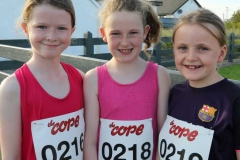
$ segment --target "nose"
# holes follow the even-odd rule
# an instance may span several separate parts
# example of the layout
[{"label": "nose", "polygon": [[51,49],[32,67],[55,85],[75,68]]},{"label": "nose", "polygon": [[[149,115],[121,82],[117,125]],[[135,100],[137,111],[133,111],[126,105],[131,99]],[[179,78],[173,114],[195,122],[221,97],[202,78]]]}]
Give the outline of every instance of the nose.
[{"label": "nose", "polygon": [[46,38],[47,40],[52,42],[57,40],[57,36],[55,30],[51,29],[49,29],[47,33],[47,37]]},{"label": "nose", "polygon": [[186,59],[189,61],[193,61],[197,60],[197,55],[195,54],[197,54],[193,49],[189,49],[189,51],[187,53]]},{"label": "nose", "polygon": [[123,36],[121,40],[121,45],[124,47],[128,46],[128,36]]}]

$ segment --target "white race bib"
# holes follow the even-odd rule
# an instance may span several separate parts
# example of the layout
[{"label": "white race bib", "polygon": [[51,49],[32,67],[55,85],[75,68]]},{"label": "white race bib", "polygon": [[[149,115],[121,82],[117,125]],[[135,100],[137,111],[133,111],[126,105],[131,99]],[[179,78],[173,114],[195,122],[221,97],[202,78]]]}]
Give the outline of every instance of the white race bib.
[{"label": "white race bib", "polygon": [[105,119],[101,119],[100,133],[99,148],[98,154],[99,160],[111,160],[115,159],[138,160],[152,160],[153,144],[153,138],[152,119],[141,120],[131,121],[109,120]]},{"label": "white race bib", "polygon": [[63,159],[70,160],[83,160],[83,149],[84,127],[85,124],[83,116],[83,108],[81,110],[71,113],[55,117],[39,120],[31,122],[31,127],[34,146],[37,160],[65,160]]},{"label": "white race bib", "polygon": [[206,160],[208,159],[212,142],[214,131],[210,129],[207,129],[201,126],[197,126],[180,120],[174,118],[170,116],[167,116],[167,118],[163,126],[159,135],[158,152],[159,150],[160,157],[161,159],[178,160]]}]

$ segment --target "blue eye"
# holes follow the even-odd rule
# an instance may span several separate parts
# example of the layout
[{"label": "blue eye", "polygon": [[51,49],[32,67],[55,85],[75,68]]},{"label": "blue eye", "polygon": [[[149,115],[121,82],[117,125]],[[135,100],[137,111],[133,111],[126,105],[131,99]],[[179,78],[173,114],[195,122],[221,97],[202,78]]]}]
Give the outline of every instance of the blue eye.
[{"label": "blue eye", "polygon": [[46,29],[48,27],[44,26],[39,26],[36,28],[42,29]]},{"label": "blue eye", "polygon": [[67,30],[67,29],[63,27],[60,27],[57,29],[62,30]]},{"label": "blue eye", "polygon": [[131,32],[130,35],[133,35],[139,33],[137,32]]},{"label": "blue eye", "polygon": [[120,33],[116,32],[112,32],[111,34],[110,32],[110,36],[116,37],[120,36]]},{"label": "blue eye", "polygon": [[208,50],[208,48],[204,47],[199,47],[198,50],[202,50],[203,51]]},{"label": "blue eye", "polygon": [[181,46],[177,48],[180,50],[186,50],[188,48],[185,46]]}]

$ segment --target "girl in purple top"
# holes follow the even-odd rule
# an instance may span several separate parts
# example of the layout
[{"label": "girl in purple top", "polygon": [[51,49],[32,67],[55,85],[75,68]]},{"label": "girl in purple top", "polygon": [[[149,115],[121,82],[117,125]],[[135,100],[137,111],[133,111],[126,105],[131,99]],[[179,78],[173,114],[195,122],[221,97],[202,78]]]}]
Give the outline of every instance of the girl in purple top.
[{"label": "girl in purple top", "polygon": [[102,24],[100,30],[103,40],[108,43],[108,47],[113,57],[110,61],[105,64],[87,72],[84,82],[85,102],[85,113],[86,129],[84,143],[84,160],[111,159],[142,159],[155,160],[156,154],[157,134],[161,127],[166,117],[168,96],[170,87],[170,78],[165,68],[156,64],[146,61],[139,57],[142,47],[142,43],[146,43],[145,50],[153,44],[156,44],[159,40],[161,25],[157,16],[150,4],[143,0],[105,0],[101,14],[100,13]]},{"label": "girl in purple top", "polygon": [[[200,9],[183,16],[175,26],[172,39],[175,58],[175,63],[178,70],[188,81],[176,85],[171,89],[169,105],[169,116],[175,118],[171,123],[165,123],[163,128],[170,124],[170,128],[168,138],[160,138],[159,143],[160,156],[163,158],[167,156],[170,158],[176,155],[180,159],[192,159],[227,160],[240,160],[240,89],[237,85],[220,75],[217,70],[217,64],[223,61],[227,52],[225,26],[221,19],[209,10],[204,9]],[[175,148],[174,153],[170,155],[168,150],[164,150],[165,145],[167,147],[171,144],[169,148]],[[178,145],[177,141],[184,138],[187,139],[185,144]],[[196,145],[192,145],[201,137],[206,137]],[[171,141],[173,136],[179,136],[175,141]],[[197,152],[189,152],[195,147]],[[207,152],[206,158],[201,157]],[[199,130],[203,131],[207,131],[200,134]],[[164,134],[160,132],[160,137]],[[207,138],[211,136],[210,140]]]}]

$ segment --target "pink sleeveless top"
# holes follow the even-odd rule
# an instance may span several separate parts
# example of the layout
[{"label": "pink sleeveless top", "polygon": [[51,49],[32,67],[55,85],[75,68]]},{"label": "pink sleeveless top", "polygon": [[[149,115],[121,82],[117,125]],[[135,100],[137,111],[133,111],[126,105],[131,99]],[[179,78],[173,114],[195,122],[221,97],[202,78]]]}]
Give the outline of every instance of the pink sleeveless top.
[{"label": "pink sleeveless top", "polygon": [[[98,75],[98,94],[100,110],[100,118],[115,120],[141,120],[145,119],[152,118],[152,122],[154,137],[154,146],[157,146],[157,121],[156,116],[157,118],[158,84],[158,80],[157,73],[158,65],[152,62],[148,62],[146,69],[142,76],[138,80],[133,83],[129,84],[120,84],[113,79],[109,73],[105,64],[101,66],[97,67]],[[153,158],[155,158],[156,152],[156,147],[154,147]]]},{"label": "pink sleeveless top", "polygon": [[46,92],[38,82],[31,72],[26,64],[25,64],[15,72],[16,77],[20,85],[20,90],[21,98],[20,96],[21,105],[22,127],[22,160],[34,160],[36,159],[33,142],[31,131],[31,122],[33,121],[61,115],[77,111],[83,108],[83,92],[82,88],[83,80],[81,75],[77,69],[68,64],[61,62],[62,65],[66,72],[67,73],[70,85],[70,90],[68,94],[65,98],[61,99],[53,97]]}]

